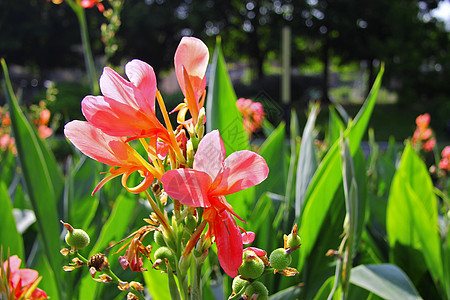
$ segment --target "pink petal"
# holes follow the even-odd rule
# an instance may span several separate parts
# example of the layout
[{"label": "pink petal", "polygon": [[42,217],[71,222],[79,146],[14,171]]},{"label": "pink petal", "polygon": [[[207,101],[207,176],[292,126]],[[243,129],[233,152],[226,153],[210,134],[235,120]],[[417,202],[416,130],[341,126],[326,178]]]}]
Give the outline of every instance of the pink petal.
[{"label": "pink petal", "polygon": [[198,100],[206,85],[206,80],[205,75],[209,59],[209,54],[208,49],[204,43],[199,39],[192,37],[183,37],[181,40],[174,57],[175,70],[178,81],[183,92],[185,95],[185,83],[182,69],[184,67],[189,75],[192,86]]},{"label": "pink petal", "polygon": [[216,178],[214,183],[211,185],[214,187],[210,194],[211,196],[226,195],[231,194],[258,184],[267,178],[269,170],[264,158],[254,152],[243,150],[242,151],[234,152],[225,159],[223,168]]},{"label": "pink petal", "polygon": [[18,270],[12,274],[12,279],[11,279],[15,287],[20,280],[21,280],[21,284],[22,286],[26,286],[32,283],[37,279],[39,274],[37,271],[30,269],[20,269]]},{"label": "pink petal", "polygon": [[3,262],[3,269],[6,271],[7,266],[9,266],[9,268],[12,274],[13,273],[20,269],[19,268],[21,263],[21,259],[16,255],[9,257],[9,259]]},{"label": "pink petal", "polygon": [[221,266],[228,275],[233,278],[238,275],[238,269],[242,263],[243,246],[241,233],[233,217],[228,214],[228,212],[224,211],[217,216],[213,223],[214,231],[217,247],[217,252],[219,260]]},{"label": "pink petal", "polygon": [[[143,109],[147,113],[155,111],[155,95],[157,87],[156,78],[153,68],[148,64],[139,60],[135,59],[125,64],[125,72],[127,76],[130,80],[141,92],[143,98],[137,98],[138,103],[139,107]],[[146,101],[139,101],[144,100]]]},{"label": "pink petal", "polygon": [[38,288],[37,288],[32,292],[31,299],[48,299],[48,297],[46,293],[42,290]]},{"label": "pink petal", "polygon": [[105,164],[113,166],[121,166],[128,165],[132,162],[136,163],[128,154],[125,144],[121,138],[109,136],[85,121],[72,121],[65,125],[64,132],[65,135],[81,152],[95,160],[99,161]]},{"label": "pink petal", "polygon": [[141,110],[139,110],[129,104],[120,102],[114,99],[100,96],[86,96],[82,102],[82,110],[83,114],[89,122],[109,135],[118,136],[132,136],[141,135],[144,130],[160,125],[153,113],[147,115]]},{"label": "pink petal", "polygon": [[177,169],[168,171],[161,177],[161,181],[163,184],[164,189],[169,196],[180,201],[184,205],[196,207],[207,207],[211,205],[208,199],[208,190],[212,181],[210,176],[206,173],[191,169]]},{"label": "pink petal", "polygon": [[243,252],[248,251],[252,251],[259,257],[265,256],[267,254],[266,251],[255,247],[249,247],[243,250],[245,251]]},{"label": "pink petal", "polygon": [[253,232],[247,231],[249,232],[243,232],[242,235],[243,244],[248,244],[252,243],[255,239],[255,233]]},{"label": "pink petal", "polygon": [[216,177],[222,166],[226,153],[225,147],[218,130],[215,130],[207,134],[206,134],[200,142],[196,153],[194,158],[193,169],[201,171],[208,173],[212,179],[216,178]]}]

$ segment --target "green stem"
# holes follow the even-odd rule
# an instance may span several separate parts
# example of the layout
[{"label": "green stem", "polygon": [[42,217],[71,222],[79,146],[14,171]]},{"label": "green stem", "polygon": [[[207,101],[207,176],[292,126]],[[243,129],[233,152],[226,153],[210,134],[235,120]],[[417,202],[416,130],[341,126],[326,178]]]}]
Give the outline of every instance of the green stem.
[{"label": "green stem", "polygon": [[201,270],[203,264],[197,264],[196,260],[192,258],[191,262],[191,266],[190,270],[191,274],[191,281],[190,298],[191,300],[202,299],[202,280],[201,282],[202,276]]},{"label": "green stem", "polygon": [[89,38],[88,30],[85,12],[83,7],[76,3],[72,0],[68,0],[67,2],[71,7],[78,19],[80,28],[80,32],[82,41],[84,58],[86,66],[88,76],[90,84],[91,91],[94,95],[98,95],[100,90],[99,91],[99,86],[96,73],[95,68],[93,57],[90,45]]}]

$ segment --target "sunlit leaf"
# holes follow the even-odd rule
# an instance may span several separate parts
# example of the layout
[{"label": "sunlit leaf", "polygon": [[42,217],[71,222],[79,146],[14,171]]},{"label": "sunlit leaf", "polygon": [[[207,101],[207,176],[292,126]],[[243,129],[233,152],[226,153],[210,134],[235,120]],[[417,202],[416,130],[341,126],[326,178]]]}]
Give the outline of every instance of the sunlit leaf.
[{"label": "sunlit leaf", "polygon": [[3,181],[0,181],[0,243],[3,248],[3,251],[12,255],[17,255],[23,260],[25,259],[24,254],[24,248],[22,236],[18,232],[16,227],[16,223],[13,214],[13,210],[11,202],[6,186]]}]

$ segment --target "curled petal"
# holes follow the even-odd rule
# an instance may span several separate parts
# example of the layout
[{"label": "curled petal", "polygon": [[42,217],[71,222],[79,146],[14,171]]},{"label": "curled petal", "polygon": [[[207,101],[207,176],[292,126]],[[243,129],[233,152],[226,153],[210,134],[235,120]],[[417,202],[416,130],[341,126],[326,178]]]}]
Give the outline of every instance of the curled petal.
[{"label": "curled petal", "polygon": [[223,211],[214,219],[213,224],[214,231],[217,247],[217,252],[219,260],[221,266],[228,275],[233,278],[238,275],[238,269],[242,263],[243,246],[241,233],[233,217],[229,215],[227,211]]},{"label": "curled petal", "polygon": [[221,169],[225,158],[226,152],[223,141],[221,138],[218,130],[214,130],[207,134],[206,134],[200,142],[196,153],[194,159],[193,168],[207,173],[211,176],[212,179],[216,178],[217,175]]},{"label": "curled petal", "polygon": [[253,232],[247,231],[249,232],[243,232],[242,234],[242,238],[243,244],[248,244],[252,243],[255,239],[255,233]]},{"label": "curled petal", "polygon": [[208,199],[208,189],[212,181],[210,176],[206,173],[191,169],[178,169],[167,171],[160,179],[163,184],[164,189],[169,196],[180,201],[184,205],[196,207],[207,207],[211,205]]},{"label": "curled petal", "polygon": [[122,184],[125,188],[128,191],[132,193],[138,193],[142,192],[151,186],[152,182],[153,184],[154,176],[150,173],[148,171],[144,178],[137,186],[133,187],[128,187],[127,183],[129,176],[134,172],[139,170],[135,168],[129,170],[125,173],[123,174],[122,179]]},{"label": "curled petal", "polygon": [[186,96],[185,85],[186,85],[183,72],[183,68],[187,70],[192,87],[194,91],[196,100],[198,100],[202,94],[206,86],[206,80],[205,75],[209,59],[209,54],[208,49],[202,41],[193,37],[183,37],[176,51],[174,58],[175,70],[177,78],[184,95]]},{"label": "curled petal", "polygon": [[264,158],[253,152],[245,150],[235,152],[228,156],[225,160],[221,171],[214,181],[211,196],[222,195],[226,195],[240,191],[258,184],[267,178],[269,170]]}]

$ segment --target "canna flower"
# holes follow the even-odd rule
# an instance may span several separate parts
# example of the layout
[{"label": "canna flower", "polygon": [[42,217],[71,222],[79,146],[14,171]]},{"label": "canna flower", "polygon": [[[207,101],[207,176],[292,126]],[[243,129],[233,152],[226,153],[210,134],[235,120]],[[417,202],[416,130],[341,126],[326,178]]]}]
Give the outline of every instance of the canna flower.
[{"label": "canna flower", "polygon": [[[99,190],[106,182],[118,176],[122,175],[122,185],[129,191],[133,193],[138,193],[148,188],[154,180],[154,173],[159,177],[162,175],[157,170],[146,161],[130,146],[126,143],[124,138],[111,136],[103,132],[89,123],[84,121],[72,121],[65,125],[64,132],[65,136],[83,153],[93,159],[108,165],[118,167],[117,169],[111,168],[108,175],[97,185],[92,194]],[[144,178],[138,186],[131,188],[127,186],[127,181],[129,176],[136,171],[140,173]]]},{"label": "canna flower", "polygon": [[102,1],[100,0],[81,0],[80,3],[83,8],[91,8],[95,5],[99,11],[99,12],[103,12],[105,9],[103,5],[103,4],[99,3]]},{"label": "canna flower", "polygon": [[[150,149],[152,153],[152,158],[156,157],[156,141],[159,139],[170,146],[175,152],[179,160],[183,161],[183,157],[174,134],[165,108],[156,86],[156,77],[153,68],[146,63],[136,59],[127,63],[125,67],[125,72],[130,81],[125,80],[116,72],[110,68],[105,67],[103,73],[100,78],[100,88],[103,96],[88,96],[83,99],[82,104],[82,111],[88,122],[105,133],[111,136],[137,138],[150,138],[151,142]],[[167,130],[157,118],[155,112],[155,97],[160,97],[158,99],[167,126]]]},{"label": "canna flower", "polygon": [[416,124],[417,126],[414,132],[413,136],[411,140],[413,146],[419,145],[424,151],[428,152],[432,151],[436,143],[436,139],[433,137],[433,132],[431,128],[428,128],[431,118],[429,114],[425,113],[426,114],[420,115],[416,118]]},{"label": "canna flower", "polygon": [[[187,206],[205,208],[203,216],[209,225],[208,234],[215,237],[220,265],[229,276],[234,277],[238,275],[238,269],[242,262],[243,246],[243,238],[233,216],[237,216],[224,196],[257,185],[266,179],[269,170],[265,161],[261,156],[253,152],[244,150],[233,153],[225,159],[225,147],[218,131],[214,130],[204,136],[199,144],[198,149],[194,157],[193,169],[179,169],[167,171],[162,177],[161,181],[167,194]],[[245,240],[252,238],[246,234]]]},{"label": "canna flower", "polygon": [[450,146],[446,146],[442,151],[441,153],[441,157],[442,157],[439,163],[439,168],[442,170],[450,171]]},{"label": "canna flower", "polygon": [[206,77],[205,75],[209,59],[209,52],[207,46],[199,39],[192,37],[183,37],[176,51],[174,58],[175,71],[178,82],[185,97],[184,102],[177,106],[173,111],[179,111],[178,120],[181,124],[185,123],[185,116],[188,110],[191,114],[194,127],[197,123],[200,109],[204,105],[206,82]]},{"label": "canna flower", "polygon": [[253,102],[252,100],[243,98],[239,98],[236,103],[237,108],[243,116],[244,130],[249,134],[257,131],[262,127],[262,123],[265,117],[264,109],[261,103],[257,102]]},{"label": "canna flower", "polygon": [[28,269],[20,269],[21,259],[16,255],[15,255],[8,258],[2,265],[3,270],[0,274],[6,276],[6,278],[1,278],[0,280],[7,285],[2,287],[8,289],[5,291],[0,289],[0,296],[6,293],[5,296],[9,295],[9,299],[28,299],[32,300],[43,299],[48,299],[47,294],[36,286],[40,283],[41,278],[36,270]]}]

